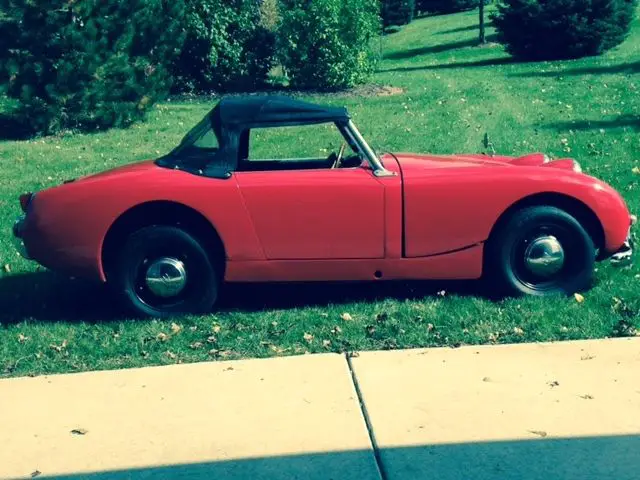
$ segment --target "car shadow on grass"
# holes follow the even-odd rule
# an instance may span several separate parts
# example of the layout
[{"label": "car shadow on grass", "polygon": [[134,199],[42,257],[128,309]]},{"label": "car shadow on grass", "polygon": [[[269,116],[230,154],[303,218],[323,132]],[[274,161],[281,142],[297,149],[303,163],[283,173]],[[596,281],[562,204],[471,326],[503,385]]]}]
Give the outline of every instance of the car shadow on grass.
[{"label": "car shadow on grass", "polygon": [[0,278],[0,324],[7,324],[25,321],[45,321],[54,322],[58,321],[77,322],[83,321],[92,323],[111,320],[123,317],[123,313],[114,303],[112,298],[108,293],[104,285],[71,278],[47,271],[10,275]]},{"label": "car shadow on grass", "polygon": [[[442,294],[475,295],[480,294],[479,282],[390,281],[386,282],[340,282],[227,284],[222,287],[218,303],[213,313],[238,312],[254,312],[271,309],[292,309],[310,307],[325,307],[329,305],[357,302],[375,302],[387,299],[400,300],[417,300]],[[47,271],[41,271],[26,274],[8,275],[0,279],[0,324],[13,324],[25,321],[52,322],[82,322],[95,323],[125,319],[132,316],[120,307],[106,285],[68,277]]]},{"label": "car shadow on grass", "polygon": [[258,311],[266,309],[279,309],[313,307],[325,307],[330,305],[363,302],[380,302],[388,299],[402,301],[420,300],[429,297],[453,294],[464,296],[481,295],[481,288],[479,282],[465,281],[388,281],[384,282],[331,282],[248,284],[225,284],[217,309],[223,311]]}]

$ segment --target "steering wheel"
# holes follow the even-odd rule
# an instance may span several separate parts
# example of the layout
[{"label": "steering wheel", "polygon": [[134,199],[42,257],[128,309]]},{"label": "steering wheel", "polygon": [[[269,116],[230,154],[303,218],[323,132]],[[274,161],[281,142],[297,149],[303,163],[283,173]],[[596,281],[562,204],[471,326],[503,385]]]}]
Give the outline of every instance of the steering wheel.
[{"label": "steering wheel", "polygon": [[340,148],[339,152],[331,167],[333,169],[337,168],[339,167],[346,148],[348,143],[344,142],[343,143]]}]

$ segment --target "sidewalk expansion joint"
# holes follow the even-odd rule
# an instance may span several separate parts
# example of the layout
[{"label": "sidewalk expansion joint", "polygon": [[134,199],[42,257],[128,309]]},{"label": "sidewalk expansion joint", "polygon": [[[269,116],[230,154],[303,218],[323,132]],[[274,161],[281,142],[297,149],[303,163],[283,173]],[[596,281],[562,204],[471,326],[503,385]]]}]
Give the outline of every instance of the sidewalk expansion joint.
[{"label": "sidewalk expansion joint", "polygon": [[350,353],[346,351],[345,356],[347,364],[358,400],[362,416],[363,416],[370,441],[373,451],[374,457],[381,480],[387,480],[388,476],[386,472],[380,455],[380,451],[376,439],[370,417],[366,406],[352,362]]}]

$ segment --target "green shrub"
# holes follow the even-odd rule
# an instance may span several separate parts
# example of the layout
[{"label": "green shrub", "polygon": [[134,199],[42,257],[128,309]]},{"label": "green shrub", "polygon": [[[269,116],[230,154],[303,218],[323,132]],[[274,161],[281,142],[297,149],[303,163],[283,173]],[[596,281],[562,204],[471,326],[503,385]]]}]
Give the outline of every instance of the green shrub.
[{"label": "green shrub", "polygon": [[308,89],[331,90],[347,88],[365,82],[373,70],[376,58],[372,44],[372,39],[379,34],[381,29],[380,15],[380,5],[378,0],[295,0],[282,0],[281,11],[282,17],[278,37],[278,50],[280,61],[292,87]]},{"label": "green shrub", "polygon": [[383,25],[384,27],[405,25],[412,22],[415,8],[415,0],[382,0],[381,5],[381,14]]},{"label": "green shrub", "polygon": [[[415,9],[416,13],[421,13],[444,14],[459,12],[473,9],[479,6],[479,0],[416,0],[415,5]],[[484,0],[485,5],[489,4],[493,0]]]},{"label": "green shrub", "polygon": [[144,117],[147,110],[159,99],[163,98],[170,88],[171,78],[165,66],[179,52],[183,39],[181,32],[181,17],[184,7],[182,0],[76,0],[50,0],[46,2],[26,0],[0,0],[1,9],[6,15],[0,26],[0,78],[8,79],[7,95],[19,101],[16,117],[18,122],[28,121],[35,132],[48,134],[67,129],[86,130],[126,126]]},{"label": "green shrub", "polygon": [[256,0],[185,0],[187,7],[185,27],[187,34],[183,50],[172,68],[176,83],[174,89],[178,91],[193,90],[199,91],[220,90],[240,90],[258,88],[265,84],[274,53],[275,36],[267,27],[262,25],[260,5]]},{"label": "green shrub", "polygon": [[493,22],[497,30],[499,41],[505,44],[508,51],[516,57],[534,60],[546,60],[576,58],[587,56],[598,55],[624,41],[629,31],[638,0],[503,0],[503,4],[499,5],[497,13],[492,16]]}]

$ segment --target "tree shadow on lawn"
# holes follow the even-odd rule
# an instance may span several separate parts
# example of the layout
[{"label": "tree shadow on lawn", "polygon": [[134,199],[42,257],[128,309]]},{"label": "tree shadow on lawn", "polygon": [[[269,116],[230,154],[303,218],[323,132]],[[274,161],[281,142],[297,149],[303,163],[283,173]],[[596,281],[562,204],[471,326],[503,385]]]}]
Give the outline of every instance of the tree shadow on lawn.
[{"label": "tree shadow on lawn", "polygon": [[[477,38],[466,40],[443,44],[439,44],[419,47],[412,49],[399,51],[390,53],[383,56],[384,59],[397,60],[407,59],[419,56],[430,54],[440,53],[467,47],[478,46],[479,42]],[[489,36],[486,41],[492,41],[495,36]]]},{"label": "tree shadow on lawn", "polygon": [[479,30],[479,25],[467,25],[469,26],[455,28],[453,29],[441,31],[437,33],[439,35],[457,33],[465,32],[470,31],[475,31]]},{"label": "tree shadow on lawn", "polygon": [[[481,294],[479,282],[459,281],[389,281],[385,282],[347,282],[227,284],[221,289],[219,302],[212,313],[239,312],[257,312],[267,309],[289,309],[309,307],[325,307],[329,305],[353,302],[372,302],[386,299],[401,300],[417,300],[434,296],[444,289],[448,294],[473,295]],[[0,324],[12,324],[24,321],[65,322],[82,322],[95,323],[119,320],[130,317],[114,300],[113,295],[104,284],[77,279],[73,279],[47,271],[0,277]]]},{"label": "tree shadow on lawn", "polygon": [[513,74],[513,76],[520,77],[556,77],[577,75],[602,74],[633,74],[640,73],[640,61],[632,63],[607,66],[597,66],[571,69],[567,70],[542,71],[536,71]]},{"label": "tree shadow on lawn", "polygon": [[0,140],[25,140],[32,137],[36,131],[25,121],[20,120],[14,115],[4,113],[0,113]]},{"label": "tree shadow on lawn", "polygon": [[640,132],[640,115],[627,114],[612,120],[582,120],[563,122],[552,123],[544,127],[546,128],[560,131],[577,130],[585,130],[606,129],[630,127]]},{"label": "tree shadow on lawn", "polygon": [[498,66],[522,63],[511,57],[504,57],[502,58],[495,58],[476,61],[458,62],[432,65],[403,67],[398,67],[382,70],[378,70],[378,73],[397,72],[407,72],[423,70],[425,71],[432,70],[455,69]]}]

